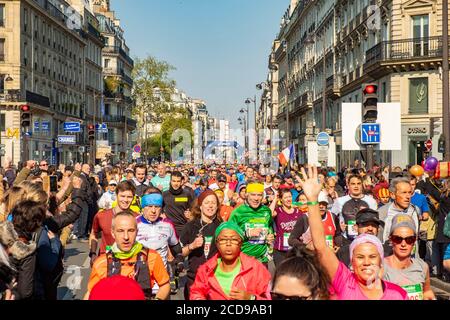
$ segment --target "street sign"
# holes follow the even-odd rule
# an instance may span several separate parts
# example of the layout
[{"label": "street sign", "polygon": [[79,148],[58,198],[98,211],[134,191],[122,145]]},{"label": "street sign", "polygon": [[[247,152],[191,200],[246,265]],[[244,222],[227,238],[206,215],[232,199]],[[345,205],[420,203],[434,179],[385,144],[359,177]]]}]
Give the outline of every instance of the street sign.
[{"label": "street sign", "polygon": [[328,146],[323,146],[319,145],[318,148],[318,160],[319,162],[323,162],[327,161],[328,157]]},{"label": "street sign", "polygon": [[361,125],[361,144],[379,144],[380,142],[380,124],[376,123],[364,123],[362,124]]},{"label": "street sign", "polygon": [[136,153],[140,153],[141,151],[141,146],[138,144],[133,147],[133,151]]},{"label": "street sign", "polygon": [[107,124],[105,123],[97,123],[96,126],[96,131],[100,133],[108,133],[108,131]]},{"label": "street sign", "polygon": [[41,124],[41,131],[45,132],[49,132],[50,130],[50,121],[42,121]]},{"label": "street sign", "polygon": [[40,121],[34,121],[34,132],[38,133],[40,130]]},{"label": "street sign", "polygon": [[316,140],[318,145],[321,146],[327,146],[329,143],[330,137],[328,133],[324,132],[321,132],[317,135]]},{"label": "street sign", "polygon": [[81,132],[81,126],[80,122],[64,122],[64,131],[67,132],[77,133]]},{"label": "street sign", "polygon": [[76,143],[76,136],[72,135],[58,135],[58,142],[59,144],[68,145],[75,145]]},{"label": "street sign", "polygon": [[427,149],[427,151],[431,151],[432,147],[432,141],[433,140],[429,139],[425,142],[425,146]]}]

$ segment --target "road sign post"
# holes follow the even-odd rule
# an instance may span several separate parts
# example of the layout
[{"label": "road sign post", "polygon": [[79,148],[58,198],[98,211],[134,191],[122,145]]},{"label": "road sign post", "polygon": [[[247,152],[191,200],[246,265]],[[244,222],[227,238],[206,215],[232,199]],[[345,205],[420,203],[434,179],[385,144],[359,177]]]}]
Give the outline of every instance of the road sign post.
[{"label": "road sign post", "polygon": [[428,152],[431,151],[432,147],[432,141],[433,140],[429,139],[425,142],[425,146]]}]

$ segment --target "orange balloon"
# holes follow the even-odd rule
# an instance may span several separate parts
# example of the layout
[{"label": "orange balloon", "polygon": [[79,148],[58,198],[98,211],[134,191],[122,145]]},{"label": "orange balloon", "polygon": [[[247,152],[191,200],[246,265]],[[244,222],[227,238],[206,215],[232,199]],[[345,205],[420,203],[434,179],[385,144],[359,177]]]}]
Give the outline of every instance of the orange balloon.
[{"label": "orange balloon", "polygon": [[417,177],[422,176],[424,172],[424,169],[419,165],[415,165],[411,167],[409,172],[413,175]]}]

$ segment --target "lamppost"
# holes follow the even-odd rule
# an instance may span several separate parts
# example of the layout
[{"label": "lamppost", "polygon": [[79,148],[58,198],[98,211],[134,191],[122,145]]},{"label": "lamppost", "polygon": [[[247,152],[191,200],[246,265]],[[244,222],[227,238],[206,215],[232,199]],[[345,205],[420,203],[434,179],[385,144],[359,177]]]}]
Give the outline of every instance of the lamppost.
[{"label": "lamppost", "polygon": [[247,106],[247,115],[249,118],[249,107],[250,103],[254,102],[254,125],[256,137],[255,141],[256,145],[256,155],[257,163],[259,159],[258,156],[258,152],[259,138],[257,124],[257,111],[256,98],[256,94],[253,99],[251,98],[247,98],[245,99],[245,103]]},{"label": "lamppost", "polygon": [[[245,164],[248,164],[248,160],[247,162],[248,157],[246,157],[247,152],[248,148],[247,129],[247,120],[245,115],[242,115],[244,116],[238,118],[239,123],[244,126],[244,145],[245,149],[244,156],[244,160]],[[244,113],[245,111],[246,110],[242,109],[241,108],[240,113]]]}]

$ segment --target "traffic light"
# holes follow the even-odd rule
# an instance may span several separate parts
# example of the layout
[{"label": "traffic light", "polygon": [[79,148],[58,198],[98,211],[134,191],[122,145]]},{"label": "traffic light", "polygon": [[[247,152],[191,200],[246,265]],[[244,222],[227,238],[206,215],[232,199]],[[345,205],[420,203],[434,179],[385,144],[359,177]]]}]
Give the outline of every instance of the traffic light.
[{"label": "traffic light", "polygon": [[21,111],[21,127],[24,128],[29,128],[31,124],[31,118],[30,107],[27,105],[23,105],[20,107]]},{"label": "traffic light", "polygon": [[363,84],[363,103],[362,101],[363,108],[362,112],[363,118],[363,122],[375,122],[377,119],[378,90],[378,85],[373,83]]},{"label": "traffic light", "polygon": [[88,132],[89,141],[90,140],[94,140],[95,138],[95,126],[92,124],[91,124],[87,126]]}]

